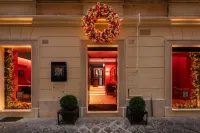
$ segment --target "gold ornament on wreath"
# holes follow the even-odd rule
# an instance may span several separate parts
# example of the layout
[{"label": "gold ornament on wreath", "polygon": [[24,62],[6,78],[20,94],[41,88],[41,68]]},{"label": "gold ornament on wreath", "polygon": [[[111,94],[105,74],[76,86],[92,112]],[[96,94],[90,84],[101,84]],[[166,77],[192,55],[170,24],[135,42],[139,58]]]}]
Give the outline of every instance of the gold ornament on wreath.
[{"label": "gold ornament on wreath", "polygon": [[[103,4],[97,3],[97,4],[93,6],[89,9],[88,10],[86,14],[83,18],[83,22],[82,26],[86,35],[90,38],[89,39],[95,42],[105,43],[112,42],[119,34],[120,30],[120,26],[121,20],[119,16],[114,11],[112,7],[107,5],[108,4]],[[109,23],[109,24],[108,28],[107,28],[102,31],[99,30],[95,28],[95,23],[99,18],[103,18],[102,17],[107,19]]]}]

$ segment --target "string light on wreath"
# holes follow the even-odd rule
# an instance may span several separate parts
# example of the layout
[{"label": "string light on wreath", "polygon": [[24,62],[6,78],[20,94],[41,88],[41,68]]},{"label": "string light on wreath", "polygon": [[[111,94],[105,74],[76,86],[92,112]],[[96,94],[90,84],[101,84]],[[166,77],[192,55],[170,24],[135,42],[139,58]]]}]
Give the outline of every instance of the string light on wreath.
[{"label": "string light on wreath", "polygon": [[[108,4],[103,4],[97,3],[97,4],[93,6],[89,9],[88,10],[86,14],[83,18],[83,22],[82,26],[85,33],[88,37],[91,40],[95,42],[105,43],[110,42],[111,42],[119,35],[120,29],[121,20],[117,13],[115,13],[112,7],[107,5]],[[100,18],[104,18],[108,20],[109,24],[108,28],[107,28],[102,31],[99,30],[95,28],[95,22]]]}]

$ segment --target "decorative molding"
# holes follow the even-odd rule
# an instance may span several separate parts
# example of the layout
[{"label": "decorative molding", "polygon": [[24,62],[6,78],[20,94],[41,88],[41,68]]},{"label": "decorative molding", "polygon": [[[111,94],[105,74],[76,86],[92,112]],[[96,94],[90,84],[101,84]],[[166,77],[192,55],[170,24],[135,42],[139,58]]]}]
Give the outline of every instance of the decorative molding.
[{"label": "decorative molding", "polygon": [[37,3],[72,3],[81,2],[81,0],[36,0]]}]

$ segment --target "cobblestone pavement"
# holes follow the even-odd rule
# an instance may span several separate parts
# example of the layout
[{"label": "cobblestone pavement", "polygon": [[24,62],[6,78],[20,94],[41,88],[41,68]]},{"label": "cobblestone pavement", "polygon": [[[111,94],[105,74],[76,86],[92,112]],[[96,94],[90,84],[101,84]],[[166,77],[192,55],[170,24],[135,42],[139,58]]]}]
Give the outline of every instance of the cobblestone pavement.
[{"label": "cobblestone pavement", "polygon": [[200,132],[200,118],[196,118],[186,117],[182,118],[178,117],[161,117],[157,118],[149,118],[148,125],[133,125],[131,126],[129,122],[126,118],[79,118],[75,125],[57,125],[57,123],[56,118],[26,118],[13,123],[9,122],[10,123],[4,123],[0,122],[0,133],[196,133]]}]

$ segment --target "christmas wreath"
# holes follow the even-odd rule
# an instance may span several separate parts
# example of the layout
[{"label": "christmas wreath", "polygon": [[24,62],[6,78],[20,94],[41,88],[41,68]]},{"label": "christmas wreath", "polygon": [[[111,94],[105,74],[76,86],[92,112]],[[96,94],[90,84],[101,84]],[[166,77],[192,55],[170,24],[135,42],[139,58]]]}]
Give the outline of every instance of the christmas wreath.
[{"label": "christmas wreath", "polygon": [[[108,4],[103,4],[97,3],[97,4],[93,6],[89,9],[88,10],[86,14],[83,18],[83,22],[82,26],[86,35],[90,38],[89,39],[95,42],[105,43],[107,42],[111,42],[119,35],[120,29],[120,24],[121,20],[118,15],[118,14],[115,13],[112,7],[107,5]],[[95,28],[95,22],[99,19],[97,18],[102,18],[102,17],[107,19],[109,23],[109,24],[108,28],[107,28],[102,31],[99,30]]]}]

